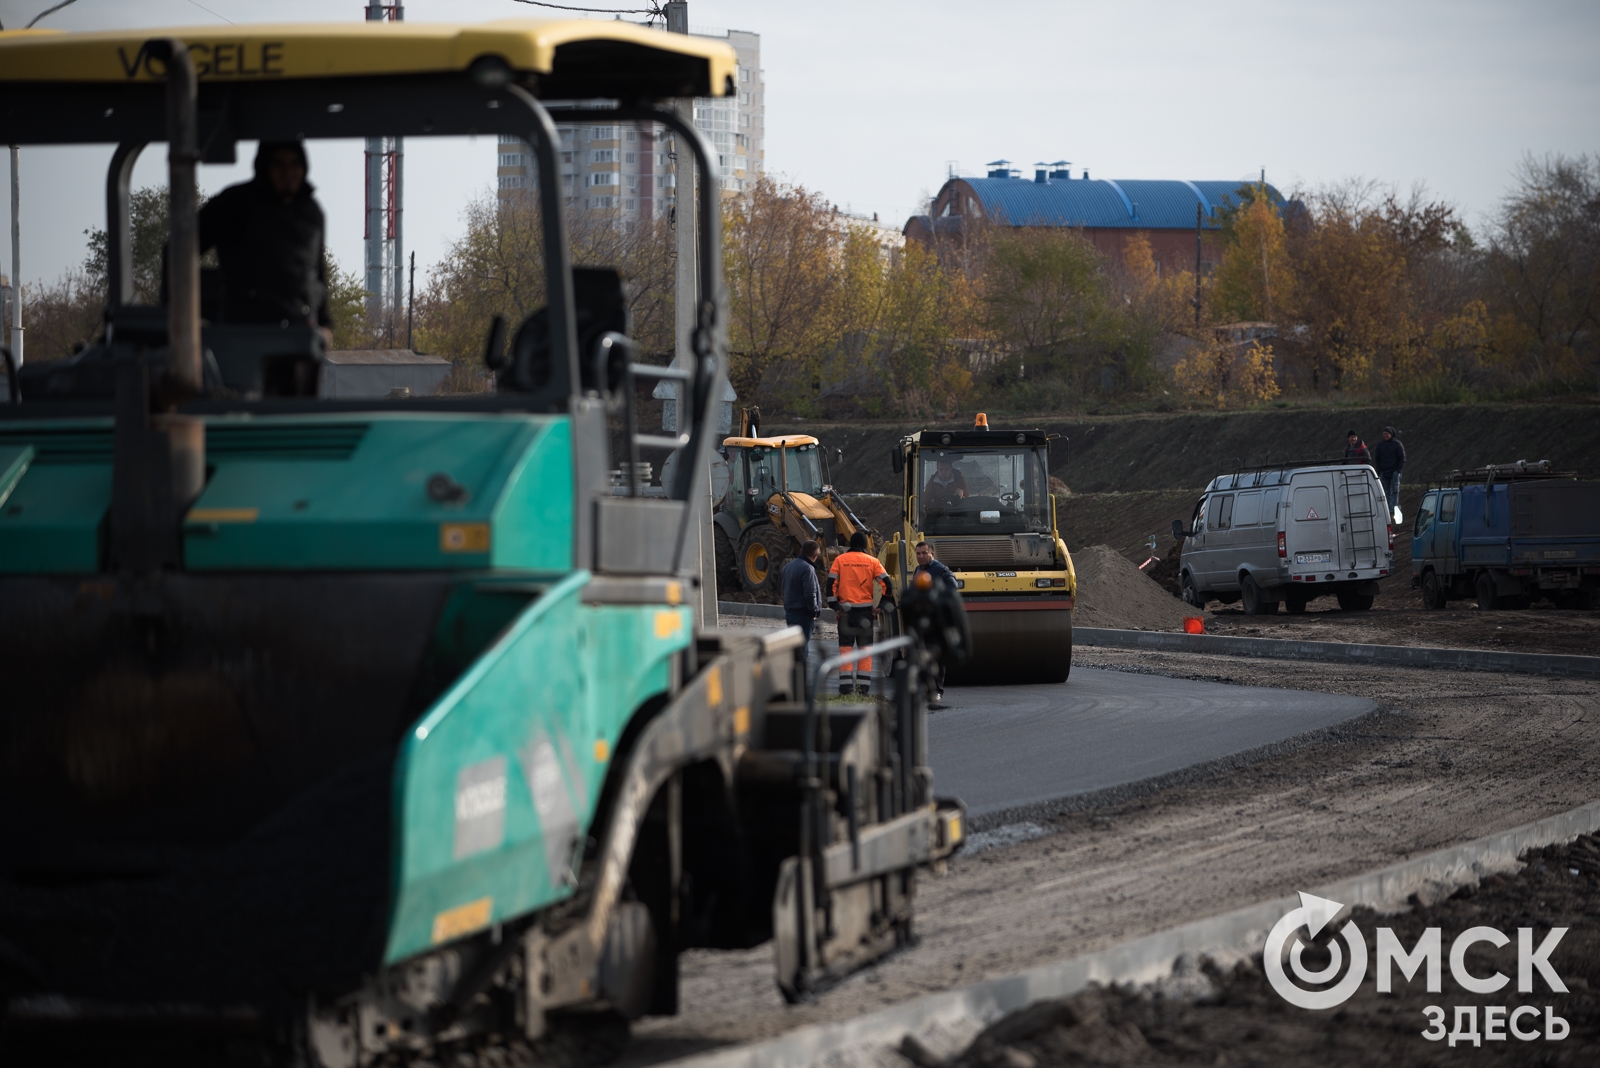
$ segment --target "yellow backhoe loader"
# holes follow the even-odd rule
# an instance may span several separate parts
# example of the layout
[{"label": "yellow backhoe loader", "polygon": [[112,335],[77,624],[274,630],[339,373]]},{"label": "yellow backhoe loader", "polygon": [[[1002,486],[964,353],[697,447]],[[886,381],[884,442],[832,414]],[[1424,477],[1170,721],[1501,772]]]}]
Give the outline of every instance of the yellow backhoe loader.
[{"label": "yellow backhoe loader", "polygon": [[851,536],[859,530],[868,534],[870,552],[877,555],[880,539],[849,508],[829,483],[825,451],[816,438],[808,435],[760,436],[758,408],[745,408],[741,415],[740,434],[724,439],[722,450],[730,468],[730,485],[713,513],[718,588],[725,593],[740,589],[753,594],[779,594],[779,572],[807,540],[819,541],[823,551],[818,561],[819,577],[825,576],[834,557],[847,550]]},{"label": "yellow backhoe loader", "polygon": [[1072,560],[1058,531],[1049,475],[1050,436],[1039,430],[991,431],[985,415],[979,413],[973,430],[924,430],[902,439],[891,454],[894,470],[904,478],[903,528],[885,545],[880,557],[899,591],[905,589],[916,567],[915,545],[925,538],[941,561],[953,571],[970,621],[972,648],[966,663],[949,671],[948,683],[1064,682],[1070,674],[1076,581]]}]

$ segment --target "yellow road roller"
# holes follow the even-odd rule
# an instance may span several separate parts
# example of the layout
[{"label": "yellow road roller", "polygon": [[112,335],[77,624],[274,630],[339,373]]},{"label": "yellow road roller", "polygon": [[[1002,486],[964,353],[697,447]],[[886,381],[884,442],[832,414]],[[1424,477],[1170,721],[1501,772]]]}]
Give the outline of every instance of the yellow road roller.
[{"label": "yellow road roller", "polygon": [[981,412],[970,430],[923,430],[902,439],[891,453],[895,472],[903,477],[904,518],[901,530],[884,545],[880,558],[900,589],[907,587],[916,568],[915,546],[926,539],[937,558],[953,571],[969,618],[974,647],[965,665],[951,668],[947,681],[952,684],[1060,683],[1070,676],[1076,579],[1071,557],[1057,530],[1055,497],[1050,492],[1049,460],[1052,436],[1041,430],[992,430]]}]

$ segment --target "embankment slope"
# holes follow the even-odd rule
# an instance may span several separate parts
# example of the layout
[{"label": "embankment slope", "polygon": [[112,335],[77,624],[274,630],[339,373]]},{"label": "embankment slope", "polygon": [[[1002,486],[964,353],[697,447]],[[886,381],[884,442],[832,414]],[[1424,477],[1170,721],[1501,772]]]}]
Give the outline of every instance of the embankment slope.
[{"label": "embankment slope", "polygon": [[[1278,460],[1337,456],[1343,449],[1346,431],[1353,427],[1372,445],[1384,425],[1396,425],[1408,451],[1407,482],[1411,484],[1461,468],[1526,459],[1549,459],[1563,467],[1600,468],[1600,404],[1510,404],[1272,408],[1240,412],[1201,412],[1096,416],[995,418],[996,431],[1011,427],[1040,428],[1065,435],[1069,445],[1052,453],[1052,470],[1077,492],[1124,492],[1199,488],[1220,471]],[[763,427],[768,433],[808,433],[818,436],[828,448],[834,484],[849,493],[900,493],[900,482],[890,466],[891,450],[903,435],[925,428],[965,428],[969,418],[918,423],[836,423],[793,421]]]}]

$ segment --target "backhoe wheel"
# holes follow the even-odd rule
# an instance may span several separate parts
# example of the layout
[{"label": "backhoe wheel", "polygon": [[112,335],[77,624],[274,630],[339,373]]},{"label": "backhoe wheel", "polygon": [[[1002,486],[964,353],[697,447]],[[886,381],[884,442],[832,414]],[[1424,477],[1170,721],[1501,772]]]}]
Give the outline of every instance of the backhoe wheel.
[{"label": "backhoe wheel", "polygon": [[739,542],[737,553],[739,579],[744,589],[753,594],[778,593],[780,571],[791,554],[790,537],[768,524],[760,524],[746,529]]},{"label": "backhoe wheel", "polygon": [[738,591],[741,587],[738,564],[733,543],[724,529],[719,525],[713,523],[714,531],[713,537],[716,573],[716,583],[719,593],[730,593]]},{"label": "backhoe wheel", "polygon": [[1422,599],[1423,607],[1428,610],[1444,609],[1446,603],[1443,588],[1436,573],[1431,570],[1424,574],[1422,581]]}]

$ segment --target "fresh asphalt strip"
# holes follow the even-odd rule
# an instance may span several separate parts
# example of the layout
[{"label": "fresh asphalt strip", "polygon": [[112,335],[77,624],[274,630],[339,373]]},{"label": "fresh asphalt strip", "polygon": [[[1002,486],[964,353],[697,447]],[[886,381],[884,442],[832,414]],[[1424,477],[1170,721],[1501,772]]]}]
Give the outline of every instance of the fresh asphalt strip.
[{"label": "fresh asphalt strip", "polygon": [[[834,1068],[896,1063],[892,1049],[909,1033],[933,1048],[961,1048],[983,1027],[1006,1014],[1040,1000],[1065,997],[1093,983],[1148,983],[1167,978],[1181,955],[1245,953],[1260,949],[1271,926],[1302,902],[1290,896],[1191,923],[1090,954],[917,999],[850,1020],[802,1027],[772,1039],[672,1061],[671,1068],[799,1068],[826,1063]],[[1307,892],[1347,905],[1371,907],[1380,912],[1396,910],[1414,893],[1426,892],[1432,901],[1494,872],[1514,871],[1521,852],[1600,830],[1600,802],[1592,802],[1577,809]]]},{"label": "fresh asphalt strip", "polygon": [[[1071,800],[1170,777],[1191,769],[1303,742],[1318,732],[1376,710],[1376,703],[1364,698],[1273,688],[1243,686],[1078,667],[1067,683],[948,688],[945,706],[928,720],[928,752],[938,794],[959,798],[966,804],[970,830],[979,831],[1055,812]],[[813,656],[832,656],[837,643],[816,641]]]},{"label": "fresh asphalt strip", "polygon": [[[1508,652],[1504,651],[1343,643],[1080,627],[1074,629],[1074,641],[1077,645],[1160,651],[1266,658],[1364,663],[1379,666],[1540,674],[1600,678],[1600,656]],[[784,619],[783,609],[779,606],[719,602],[719,612],[732,616]],[[832,612],[824,612],[823,621],[832,623]]]},{"label": "fresh asphalt strip", "polygon": [[947,689],[944,701],[951,707],[929,717],[928,748],[938,793],[962,798],[974,828],[990,826],[1000,818],[1025,817],[1065,797],[1111,789],[1269,746],[1341,723],[1375,710],[1377,704],[1365,698],[1188,680],[1078,667],[1065,684],[969,687]]}]

